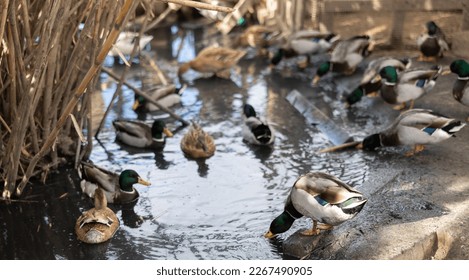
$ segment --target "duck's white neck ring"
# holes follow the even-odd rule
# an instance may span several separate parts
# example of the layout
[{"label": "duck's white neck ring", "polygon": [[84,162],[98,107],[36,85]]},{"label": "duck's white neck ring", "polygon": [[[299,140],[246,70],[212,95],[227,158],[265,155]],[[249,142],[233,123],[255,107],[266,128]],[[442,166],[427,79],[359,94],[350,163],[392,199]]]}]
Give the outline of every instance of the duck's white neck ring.
[{"label": "duck's white neck ring", "polygon": [[395,86],[396,84],[397,83],[389,82],[385,82],[385,85],[390,86]]},{"label": "duck's white neck ring", "polygon": [[159,142],[163,142],[164,141],[164,137],[163,136],[160,138],[152,138],[154,141]]},{"label": "duck's white neck ring", "polygon": [[469,80],[469,76],[467,77],[462,77],[458,76],[458,80]]},{"label": "duck's white neck ring", "polygon": [[299,218],[297,217],[296,217],[293,215],[287,210],[284,211],[289,215],[289,216],[295,220]]},{"label": "duck's white neck ring", "polygon": [[129,194],[134,194],[136,192],[135,188],[132,188],[132,191],[126,191],[121,189],[121,192]]}]

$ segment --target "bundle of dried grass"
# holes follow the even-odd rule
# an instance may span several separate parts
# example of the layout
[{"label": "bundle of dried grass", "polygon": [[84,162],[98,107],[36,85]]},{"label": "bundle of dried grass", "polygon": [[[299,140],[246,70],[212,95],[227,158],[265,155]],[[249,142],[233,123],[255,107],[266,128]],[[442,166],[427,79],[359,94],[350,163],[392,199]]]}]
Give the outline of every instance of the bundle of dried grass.
[{"label": "bundle of dried grass", "polygon": [[[85,91],[91,94],[93,90],[97,71],[116,38],[127,15],[133,11],[135,5],[133,0],[110,0],[98,1],[76,0],[3,0],[0,5],[0,147],[2,151],[0,161],[0,180],[4,181],[3,198],[9,198],[14,193],[19,196],[26,184],[33,175],[43,174],[44,178],[50,168],[59,164],[68,156],[73,155],[78,151],[77,135],[84,123],[90,107],[90,96]],[[69,115],[76,116],[75,128],[70,120]]]}]

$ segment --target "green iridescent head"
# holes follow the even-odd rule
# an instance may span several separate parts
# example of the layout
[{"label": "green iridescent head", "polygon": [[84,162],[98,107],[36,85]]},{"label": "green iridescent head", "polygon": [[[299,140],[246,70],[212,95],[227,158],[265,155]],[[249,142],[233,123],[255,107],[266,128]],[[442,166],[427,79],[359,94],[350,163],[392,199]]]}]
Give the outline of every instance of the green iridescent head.
[{"label": "green iridescent head", "polygon": [[244,115],[248,118],[251,117],[256,117],[256,113],[254,108],[250,105],[249,104],[245,104],[243,108]]},{"label": "green iridescent head", "polygon": [[426,23],[426,27],[428,32],[428,36],[429,35],[431,36],[436,34],[438,29],[438,27],[434,21],[430,21]]},{"label": "green iridescent head", "polygon": [[133,191],[133,185],[137,183],[141,183],[141,185],[143,181],[145,185],[149,185],[149,183],[140,178],[139,174],[135,171],[130,169],[122,171],[119,177],[119,185],[122,191],[131,192]]},{"label": "green iridescent head", "polygon": [[295,219],[290,215],[286,212],[284,212],[281,214],[272,221],[269,230],[264,236],[267,238],[272,238],[281,233],[285,232],[290,229]]},{"label": "green iridescent head", "polygon": [[166,127],[166,123],[164,121],[160,120],[155,120],[153,123],[152,128],[151,126],[152,137],[158,139],[163,139],[163,134],[164,134],[168,137],[172,137],[173,135],[171,131]]},{"label": "green iridescent head", "polygon": [[364,95],[364,92],[362,87],[357,87],[355,90],[346,97],[346,103],[349,105],[351,105],[356,103],[361,100],[361,99]]},{"label": "green iridescent head", "polygon": [[467,61],[460,59],[458,60],[456,60],[451,63],[450,68],[451,72],[452,72],[458,75],[458,77],[465,78],[469,77],[469,64]]},{"label": "green iridescent head", "polygon": [[331,63],[328,61],[326,62],[324,62],[321,64],[319,66],[316,73],[317,76],[321,77],[328,73],[329,72],[331,67]]},{"label": "green iridescent head", "polygon": [[274,55],[271,60],[271,64],[276,65],[281,61],[284,56],[284,51],[281,47],[280,49],[278,49],[276,53]]},{"label": "green iridescent head", "polygon": [[396,71],[395,67],[391,66],[387,66],[382,69],[381,70],[379,74],[380,74],[380,76],[388,82],[393,83],[397,83],[398,79],[397,71]]}]

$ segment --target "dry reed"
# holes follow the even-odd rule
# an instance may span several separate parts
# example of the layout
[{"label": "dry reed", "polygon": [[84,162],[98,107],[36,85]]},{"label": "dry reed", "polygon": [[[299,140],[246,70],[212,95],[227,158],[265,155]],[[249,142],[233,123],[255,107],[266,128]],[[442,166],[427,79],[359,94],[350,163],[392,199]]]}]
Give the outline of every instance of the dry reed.
[{"label": "dry reed", "polygon": [[[2,198],[9,199],[13,195],[20,196],[31,177],[40,175],[44,181],[49,170],[74,157],[75,163],[87,157],[92,150],[91,103],[90,96],[94,91],[102,63],[124,25],[134,15],[137,5],[150,6],[151,0],[105,0],[99,1],[77,0],[1,0],[0,6],[0,180],[3,184]],[[194,6],[201,6],[193,1],[182,0],[159,1]],[[157,24],[169,13],[170,9],[150,23],[151,27]],[[203,8],[220,9],[227,11],[232,9],[203,4]],[[80,135],[82,130],[87,132],[86,142]],[[121,85],[125,83],[125,74],[119,78]]]}]

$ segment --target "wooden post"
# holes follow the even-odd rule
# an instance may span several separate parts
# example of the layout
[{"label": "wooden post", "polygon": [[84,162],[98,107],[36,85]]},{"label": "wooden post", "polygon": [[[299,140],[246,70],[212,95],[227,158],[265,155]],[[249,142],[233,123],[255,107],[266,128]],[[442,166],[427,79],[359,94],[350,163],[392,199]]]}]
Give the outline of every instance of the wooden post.
[{"label": "wooden post", "polygon": [[391,46],[396,47],[397,47],[401,46],[402,42],[402,35],[404,22],[405,20],[406,12],[402,10],[398,10],[393,12],[393,16],[392,29],[390,42]]},{"label": "wooden post", "polygon": [[461,0],[462,8],[462,19],[461,30],[469,30],[469,2],[464,0],[465,1]]}]

